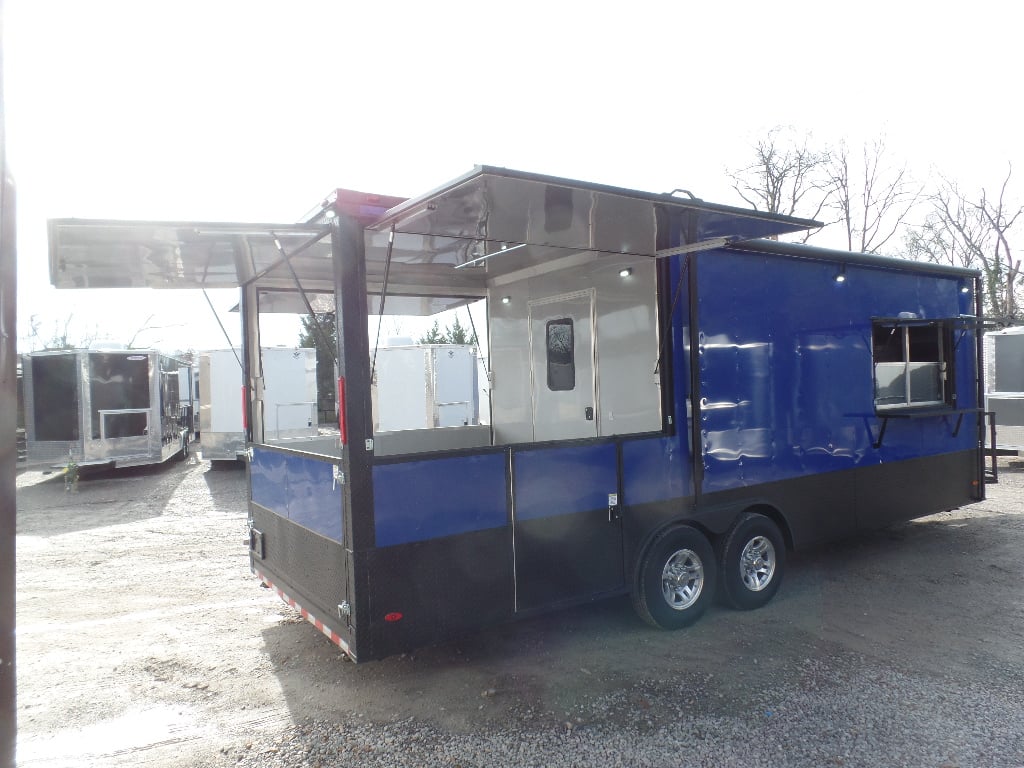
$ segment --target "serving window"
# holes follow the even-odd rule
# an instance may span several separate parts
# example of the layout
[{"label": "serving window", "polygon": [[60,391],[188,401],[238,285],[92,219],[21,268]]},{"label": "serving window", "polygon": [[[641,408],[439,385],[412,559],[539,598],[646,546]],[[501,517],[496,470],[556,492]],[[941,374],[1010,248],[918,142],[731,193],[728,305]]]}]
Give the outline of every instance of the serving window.
[{"label": "serving window", "polygon": [[914,408],[954,406],[955,402],[954,383],[950,366],[952,345],[950,327],[943,321],[925,322],[874,321],[872,333],[872,348],[874,379],[874,406],[878,411]]}]

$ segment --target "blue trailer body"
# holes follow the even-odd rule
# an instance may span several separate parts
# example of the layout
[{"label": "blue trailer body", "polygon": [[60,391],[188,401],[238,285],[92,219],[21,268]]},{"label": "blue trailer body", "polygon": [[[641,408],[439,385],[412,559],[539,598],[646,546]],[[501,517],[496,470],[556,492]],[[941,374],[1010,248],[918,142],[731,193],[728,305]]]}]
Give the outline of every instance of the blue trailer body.
[{"label": "blue trailer body", "polygon": [[[684,295],[671,315],[672,423],[686,426],[692,408],[690,357],[685,351],[690,319],[696,319],[699,420],[698,491],[690,430],[548,444],[523,444],[379,459],[373,463],[373,508],[360,514],[373,520],[373,547],[367,560],[369,615],[380,617],[370,635],[371,658],[442,640],[477,626],[631,590],[645,545],[670,524],[692,523],[712,538],[725,536],[744,509],[761,508],[777,520],[789,546],[805,546],[977,500],[982,492],[977,425],[977,346],[972,275],[917,273],[913,265],[863,264],[800,258],[800,249],[770,254],[734,246],[676,258],[670,263],[669,285],[696,273],[695,305]],[[880,415],[874,406],[872,324],[880,318],[895,318],[910,311],[917,320],[947,320],[955,340],[956,404],[931,413]],[[397,584],[412,578],[419,582],[413,591]],[[346,645],[352,653],[358,640],[353,632]]]},{"label": "blue trailer body", "polygon": [[[979,288],[975,272],[763,240],[814,223],[689,200],[483,167],[410,202],[340,191],[294,228],[223,225],[179,226],[182,262],[198,236],[196,261],[216,244],[244,241],[254,268],[238,276],[250,369],[250,553],[252,569],[357,661],[375,659],[457,636],[485,625],[627,592],[643,619],[669,629],[695,621],[717,592],[738,609],[760,607],[779,587],[788,550],[974,502],[984,497]],[[494,380],[491,430],[454,428],[432,449],[421,434],[374,434],[371,416],[372,352],[366,314],[418,303],[432,311],[486,297]],[[248,348],[258,349],[258,305],[270,291],[334,295],[338,323],[339,441],[314,453],[266,445],[261,435],[258,376]],[[82,250],[104,238],[76,236],[78,221],[51,224],[51,258],[73,275]],[[107,241],[146,235],[146,226],[108,223]]]}]

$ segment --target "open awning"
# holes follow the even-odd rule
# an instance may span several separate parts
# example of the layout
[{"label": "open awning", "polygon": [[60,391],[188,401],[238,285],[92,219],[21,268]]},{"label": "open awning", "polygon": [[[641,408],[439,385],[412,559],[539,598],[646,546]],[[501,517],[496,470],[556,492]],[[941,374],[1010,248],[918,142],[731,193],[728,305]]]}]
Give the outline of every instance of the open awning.
[{"label": "open awning", "polygon": [[49,222],[49,253],[51,282],[58,288],[235,288],[252,279],[267,287],[294,287],[294,282],[282,260],[282,252],[298,254],[291,258],[293,268],[300,269],[308,280],[323,284],[325,290],[334,291],[329,230],[325,227],[290,224],[175,222],[57,219]]},{"label": "open awning", "polygon": [[[688,195],[651,193],[483,166],[431,192],[385,209],[362,206],[357,214],[365,227],[368,310],[376,313],[379,294],[387,281],[387,313],[431,313],[485,296],[487,286],[600,258],[629,262],[820,227],[818,222],[708,203]],[[279,224],[56,219],[49,222],[50,279],[57,288],[140,287],[165,288],[224,288],[253,284],[266,295],[299,290],[313,294],[333,294],[334,275],[328,219],[338,212],[349,213],[361,194],[339,189],[304,223]],[[292,304],[285,296],[274,296],[281,307]],[[389,205],[402,198],[385,198]]]},{"label": "open awning", "polygon": [[649,257],[658,256],[659,227],[673,214],[687,215],[686,226],[693,225],[689,245],[720,240],[738,241],[779,235],[821,227],[821,222],[705,202],[680,189],[672,193],[653,193],[483,166],[434,191],[394,207],[369,228],[380,231],[391,229],[429,239],[468,243],[463,258],[489,245],[524,245],[529,247]]}]

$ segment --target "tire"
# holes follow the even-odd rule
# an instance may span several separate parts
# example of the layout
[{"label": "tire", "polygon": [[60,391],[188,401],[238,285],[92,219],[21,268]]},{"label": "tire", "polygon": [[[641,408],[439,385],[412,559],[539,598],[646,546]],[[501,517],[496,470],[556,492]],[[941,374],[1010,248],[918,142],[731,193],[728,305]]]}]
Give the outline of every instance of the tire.
[{"label": "tire", "polygon": [[633,587],[633,606],[643,620],[655,627],[672,630],[689,626],[701,617],[714,597],[717,580],[717,565],[713,548],[701,532],[689,526],[677,526],[666,530],[657,536],[648,548],[639,565]]},{"label": "tire", "polygon": [[779,589],[785,568],[785,542],[777,525],[763,514],[747,512],[741,516],[723,540],[719,553],[722,601],[731,607],[742,610],[752,610],[767,604]]}]

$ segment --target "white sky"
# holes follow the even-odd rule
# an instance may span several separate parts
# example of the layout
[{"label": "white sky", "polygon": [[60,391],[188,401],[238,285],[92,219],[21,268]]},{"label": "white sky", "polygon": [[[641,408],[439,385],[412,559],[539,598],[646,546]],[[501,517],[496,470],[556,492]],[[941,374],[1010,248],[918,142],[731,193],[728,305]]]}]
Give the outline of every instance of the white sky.
[{"label": "white sky", "polygon": [[[634,0],[628,3],[520,0],[514,3],[203,0],[5,0],[4,55],[8,158],[18,187],[18,306],[20,349],[28,350],[29,317],[36,316],[44,336],[72,316],[72,333],[125,342],[147,322],[164,327],[136,340],[165,350],[223,348],[225,341],[201,293],[144,290],[58,291],[49,286],[45,223],[51,217],[295,221],[337,186],[403,196],[420,195],[482,163],[658,192],[683,187],[710,201],[741,205],[723,171],[749,161],[751,145],[773,125],[792,125],[822,145],[844,138],[853,146],[885,134],[889,150],[922,180],[937,170],[970,189],[998,187],[1010,162],[1024,176],[1020,97],[1022,5],[1002,2],[695,2]],[[236,293],[211,293],[225,326],[237,341]],[[295,344],[298,331],[294,320],[281,329],[264,329],[265,344]]]}]

